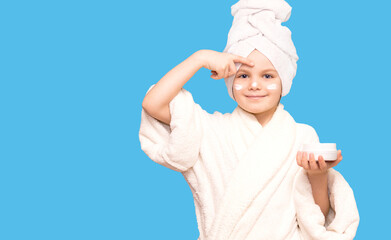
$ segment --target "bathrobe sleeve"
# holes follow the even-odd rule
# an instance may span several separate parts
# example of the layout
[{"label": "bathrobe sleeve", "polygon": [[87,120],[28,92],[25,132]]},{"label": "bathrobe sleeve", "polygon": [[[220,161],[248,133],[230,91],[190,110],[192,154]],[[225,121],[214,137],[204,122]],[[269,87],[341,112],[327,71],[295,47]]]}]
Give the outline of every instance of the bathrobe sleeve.
[{"label": "bathrobe sleeve", "polygon": [[[328,169],[328,187],[330,203],[331,207],[326,218],[324,216],[320,208],[315,202],[312,193],[311,185],[304,169],[302,167],[296,175],[294,183],[294,200],[298,224],[302,234],[305,240],[345,240],[352,239],[355,237],[359,222],[359,215],[354,196],[353,191],[345,179],[339,172],[332,168]],[[319,139],[314,129],[310,127],[313,142],[319,142]]]},{"label": "bathrobe sleeve", "polygon": [[[195,103],[190,92],[182,88],[169,104],[171,119],[170,126],[156,119],[150,115],[143,109],[142,110],[139,137],[141,148],[154,162],[179,172],[183,172],[191,168],[196,162],[199,156],[200,145],[203,134],[201,123],[207,117],[208,113]],[[154,85],[147,90],[149,92]]]}]

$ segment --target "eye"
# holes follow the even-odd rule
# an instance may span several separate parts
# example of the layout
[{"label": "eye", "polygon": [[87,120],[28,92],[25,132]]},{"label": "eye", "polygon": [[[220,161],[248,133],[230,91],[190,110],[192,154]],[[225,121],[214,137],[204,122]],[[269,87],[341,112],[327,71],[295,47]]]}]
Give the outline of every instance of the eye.
[{"label": "eye", "polygon": [[267,76],[269,77],[265,77],[269,79],[273,77],[272,75],[266,74],[263,76]]},{"label": "eye", "polygon": [[241,78],[243,76],[249,76],[245,74],[242,74],[237,77]]}]

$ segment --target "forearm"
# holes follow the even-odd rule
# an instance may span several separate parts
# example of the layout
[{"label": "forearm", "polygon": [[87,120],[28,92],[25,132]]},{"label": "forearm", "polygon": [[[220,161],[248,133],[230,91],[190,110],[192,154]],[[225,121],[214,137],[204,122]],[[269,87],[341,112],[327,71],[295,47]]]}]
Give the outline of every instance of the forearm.
[{"label": "forearm", "polygon": [[143,108],[148,109],[150,112],[159,111],[163,108],[168,106],[171,101],[178,93],[185,84],[203,65],[200,55],[200,53],[204,50],[200,50],[192,54],[192,55],[165,74],[145,96],[142,104]]},{"label": "forearm", "polygon": [[307,173],[311,186],[314,199],[315,203],[321,208],[321,210],[325,217],[326,217],[329,211],[330,205],[330,203],[328,193],[328,181],[327,177],[328,173],[326,171],[325,173],[317,174],[312,175]]}]

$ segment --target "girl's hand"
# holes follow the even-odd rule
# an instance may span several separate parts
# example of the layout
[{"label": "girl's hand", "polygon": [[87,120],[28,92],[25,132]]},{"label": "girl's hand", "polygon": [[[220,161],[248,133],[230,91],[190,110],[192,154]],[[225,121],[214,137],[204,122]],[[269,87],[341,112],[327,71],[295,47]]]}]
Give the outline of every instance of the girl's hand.
[{"label": "girl's hand", "polygon": [[338,150],[338,153],[337,160],[333,161],[325,161],[322,155],[319,156],[318,161],[315,161],[314,154],[312,153],[309,154],[309,158],[308,160],[308,155],[306,152],[302,152],[298,151],[296,158],[297,162],[297,164],[305,169],[309,175],[315,175],[322,174],[326,173],[328,169],[336,166],[342,159],[341,150]]},{"label": "girl's hand", "polygon": [[216,79],[226,78],[236,73],[236,69],[235,62],[237,62],[248,65],[252,67],[255,64],[250,60],[240,56],[228,53],[223,53],[211,50],[200,50],[200,57],[202,62],[202,66],[206,68],[211,70],[211,78]]}]

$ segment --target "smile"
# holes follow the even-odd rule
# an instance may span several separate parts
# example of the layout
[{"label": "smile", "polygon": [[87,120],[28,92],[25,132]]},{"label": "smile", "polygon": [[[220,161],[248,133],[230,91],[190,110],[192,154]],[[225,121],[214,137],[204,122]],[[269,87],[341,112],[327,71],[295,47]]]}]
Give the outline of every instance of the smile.
[{"label": "smile", "polygon": [[256,100],[264,98],[266,96],[245,96],[248,98],[252,100]]}]

